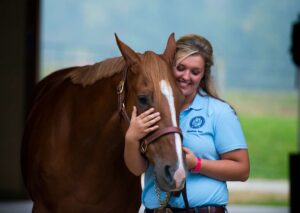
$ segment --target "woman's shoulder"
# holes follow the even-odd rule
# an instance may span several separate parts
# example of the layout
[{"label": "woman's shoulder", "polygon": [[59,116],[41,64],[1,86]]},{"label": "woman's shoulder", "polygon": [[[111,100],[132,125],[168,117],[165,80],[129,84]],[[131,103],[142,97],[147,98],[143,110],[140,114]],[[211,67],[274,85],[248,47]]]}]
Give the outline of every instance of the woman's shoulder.
[{"label": "woman's shoulder", "polygon": [[210,96],[208,97],[209,103],[209,108],[210,108],[215,112],[230,111],[234,110],[233,109],[229,103],[223,100],[215,98],[215,97]]},{"label": "woman's shoulder", "polygon": [[215,127],[220,125],[226,124],[226,126],[234,126],[236,127],[239,122],[239,119],[236,112],[232,106],[227,102],[222,100],[216,99],[218,98],[209,97],[209,109],[211,117],[214,122]]}]

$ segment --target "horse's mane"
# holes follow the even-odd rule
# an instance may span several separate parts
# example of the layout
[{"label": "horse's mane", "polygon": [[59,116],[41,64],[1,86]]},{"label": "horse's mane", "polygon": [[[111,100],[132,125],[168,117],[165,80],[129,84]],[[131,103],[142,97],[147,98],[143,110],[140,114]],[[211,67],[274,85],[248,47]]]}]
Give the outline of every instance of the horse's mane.
[{"label": "horse's mane", "polygon": [[124,57],[116,57],[114,58],[110,58],[100,62],[94,64],[81,67],[77,67],[74,71],[69,73],[64,77],[69,78],[70,78],[73,83],[78,84],[85,86],[94,84],[95,82],[101,79],[109,77],[113,75],[122,71],[125,66],[125,62],[123,58]]},{"label": "horse's mane", "polygon": [[[125,60],[121,57],[117,57],[113,58],[110,58],[95,64],[76,68],[75,70],[69,73],[64,77],[71,78],[72,82],[76,84],[80,84],[84,86],[91,85],[97,81],[101,79],[109,77],[116,73],[120,72],[125,68],[126,64]],[[160,102],[161,93],[160,88],[159,82],[163,79],[170,83],[171,73],[167,72],[170,68],[168,66],[160,56],[151,51],[147,51],[143,54],[138,54],[142,62],[141,64],[143,72],[143,74],[148,81],[153,83],[154,95],[158,98],[158,102]]]}]

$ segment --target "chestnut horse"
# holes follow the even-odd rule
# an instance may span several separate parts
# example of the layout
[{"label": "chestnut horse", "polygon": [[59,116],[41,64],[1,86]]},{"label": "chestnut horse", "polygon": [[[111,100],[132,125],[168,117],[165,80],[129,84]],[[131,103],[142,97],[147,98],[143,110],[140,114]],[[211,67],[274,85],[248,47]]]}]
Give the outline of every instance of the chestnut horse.
[{"label": "chestnut horse", "polygon": [[25,184],[33,202],[33,212],[62,212],[83,213],[96,212],[137,212],[141,203],[140,198],[141,194],[140,178],[131,174],[125,165],[123,157],[124,153],[124,136],[129,124],[129,118],[134,104],[140,113],[152,107],[161,113],[160,129],[144,140],[141,148],[145,156],[153,166],[159,187],[165,191],[177,191],[182,189],[185,181],[186,174],[183,157],[180,132],[177,126],[180,106],[182,98],[175,84],[172,73],[172,61],[176,48],[174,34],[170,34],[166,48],[162,56],[148,50],[143,54],[137,53],[116,37],[116,41],[123,56],[105,60],[96,64],[87,66],[70,68],[58,71],[48,76],[38,84],[33,106],[27,120],[22,145],[22,170]]}]

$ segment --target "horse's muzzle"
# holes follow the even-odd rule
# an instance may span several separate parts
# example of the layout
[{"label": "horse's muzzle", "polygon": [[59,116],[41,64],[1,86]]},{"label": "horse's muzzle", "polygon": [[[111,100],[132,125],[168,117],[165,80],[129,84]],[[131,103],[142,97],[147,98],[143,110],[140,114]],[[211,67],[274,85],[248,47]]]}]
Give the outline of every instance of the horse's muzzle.
[{"label": "horse's muzzle", "polygon": [[157,170],[156,175],[156,177],[159,188],[164,191],[168,192],[175,191],[179,191],[183,189],[186,177],[186,172],[184,168],[179,168],[176,166],[169,166],[167,165],[162,168],[158,169],[161,171],[159,173]]}]

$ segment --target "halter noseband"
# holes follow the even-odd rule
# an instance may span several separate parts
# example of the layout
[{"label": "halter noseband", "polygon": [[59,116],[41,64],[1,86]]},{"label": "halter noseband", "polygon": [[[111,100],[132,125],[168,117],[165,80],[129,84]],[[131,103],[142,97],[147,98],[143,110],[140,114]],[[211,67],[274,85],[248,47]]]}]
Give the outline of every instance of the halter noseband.
[{"label": "halter noseband", "polygon": [[[145,154],[147,150],[149,144],[150,144],[157,140],[161,136],[173,133],[178,133],[182,139],[182,132],[180,128],[172,126],[168,127],[166,127],[155,131],[144,138],[142,139],[140,147],[141,154]],[[124,89],[127,78],[127,73],[129,69],[129,67],[128,66],[123,73],[123,78],[119,83],[117,88],[118,102],[118,110],[120,115],[126,120],[128,124],[130,123],[130,119],[126,111],[125,106],[125,94]]]},{"label": "halter noseband", "polygon": [[148,145],[150,144],[160,137],[167,134],[174,133],[178,133],[182,140],[182,133],[181,129],[177,127],[174,127],[170,126],[172,127],[167,127],[160,129],[157,130],[146,137],[141,141],[140,151],[144,154],[147,150]]}]

